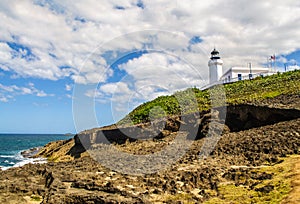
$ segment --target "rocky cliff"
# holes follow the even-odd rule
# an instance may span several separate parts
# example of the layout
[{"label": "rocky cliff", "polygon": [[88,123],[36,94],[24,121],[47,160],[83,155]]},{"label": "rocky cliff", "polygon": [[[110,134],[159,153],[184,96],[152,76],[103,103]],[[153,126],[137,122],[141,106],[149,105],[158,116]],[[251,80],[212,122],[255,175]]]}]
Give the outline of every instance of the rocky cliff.
[{"label": "rocky cliff", "polygon": [[[300,148],[300,116],[299,95],[282,95],[275,98],[265,100],[257,104],[246,104],[227,107],[226,121],[215,116],[222,114],[223,109],[219,109],[179,117],[179,116],[170,117],[165,119],[129,127],[116,128],[116,126],[98,128],[80,133],[70,140],[50,143],[40,150],[37,156],[43,156],[49,158],[49,162],[45,164],[30,164],[20,168],[15,168],[0,172],[0,203],[175,203],[199,203],[203,202],[212,203],[226,203],[231,202],[238,203],[241,199],[246,203],[251,203],[267,202],[280,203],[291,190],[292,169],[298,157]],[[113,171],[90,157],[85,147],[92,148],[108,145],[103,138],[103,134],[118,150],[134,155],[149,155],[160,151],[165,147],[172,144],[176,137],[182,137],[181,146],[193,141],[185,155],[166,169],[157,172],[144,175],[133,175],[123,174]],[[222,134],[213,150],[204,158],[199,157],[206,142],[207,136],[214,138],[214,133],[219,134],[222,129]],[[189,132],[191,125],[196,132]],[[209,134],[209,126],[212,130]]]}]

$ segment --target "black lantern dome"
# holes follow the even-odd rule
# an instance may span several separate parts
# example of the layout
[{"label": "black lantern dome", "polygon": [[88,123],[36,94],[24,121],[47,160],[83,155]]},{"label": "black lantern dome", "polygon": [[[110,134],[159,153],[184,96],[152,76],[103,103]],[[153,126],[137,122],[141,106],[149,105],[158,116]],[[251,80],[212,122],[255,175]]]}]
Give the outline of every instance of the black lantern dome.
[{"label": "black lantern dome", "polygon": [[216,59],[220,59],[219,52],[220,51],[217,51],[214,47],[214,49],[211,53],[211,58],[209,59],[213,60]]}]

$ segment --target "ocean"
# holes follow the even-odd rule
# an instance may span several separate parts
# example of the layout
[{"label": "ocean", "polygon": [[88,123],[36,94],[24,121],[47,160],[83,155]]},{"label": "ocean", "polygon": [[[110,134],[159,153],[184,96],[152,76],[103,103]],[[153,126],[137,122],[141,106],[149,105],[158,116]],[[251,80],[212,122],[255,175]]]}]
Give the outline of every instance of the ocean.
[{"label": "ocean", "polygon": [[21,155],[21,151],[28,150],[35,147],[41,147],[52,141],[62,140],[66,140],[72,138],[72,136],[66,136],[62,134],[0,134],[0,169],[5,170],[12,167],[16,167],[24,165],[28,163],[34,163],[38,162],[40,163],[45,162],[45,159],[37,158],[26,158]]}]

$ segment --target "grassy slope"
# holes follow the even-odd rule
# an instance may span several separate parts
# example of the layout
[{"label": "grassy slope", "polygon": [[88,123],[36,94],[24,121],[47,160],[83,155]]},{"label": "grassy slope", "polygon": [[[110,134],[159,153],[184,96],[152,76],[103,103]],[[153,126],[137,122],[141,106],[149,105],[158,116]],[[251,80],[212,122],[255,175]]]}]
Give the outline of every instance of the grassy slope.
[{"label": "grassy slope", "polygon": [[149,121],[149,115],[153,118],[159,118],[168,115],[176,115],[184,113],[190,113],[198,111],[207,110],[211,107],[211,95],[217,91],[224,91],[226,94],[226,104],[239,104],[248,103],[261,100],[268,98],[273,98],[279,95],[286,94],[300,94],[300,71],[298,70],[275,75],[262,78],[258,77],[253,80],[247,80],[225,85],[222,87],[215,87],[211,89],[201,91],[201,90],[195,88],[191,88],[184,91],[181,91],[169,96],[162,96],[157,98],[152,101],[147,102],[139,106],[135,109],[119,122],[119,124],[129,124],[130,118],[134,124],[136,124]]}]

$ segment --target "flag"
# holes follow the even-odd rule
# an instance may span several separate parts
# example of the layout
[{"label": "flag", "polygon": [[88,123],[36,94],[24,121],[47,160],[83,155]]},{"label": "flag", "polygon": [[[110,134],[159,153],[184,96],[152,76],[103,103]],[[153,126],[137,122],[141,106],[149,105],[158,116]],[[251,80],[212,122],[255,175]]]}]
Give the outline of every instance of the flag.
[{"label": "flag", "polygon": [[276,59],[275,53],[273,56],[272,55],[270,59],[275,61]]}]

